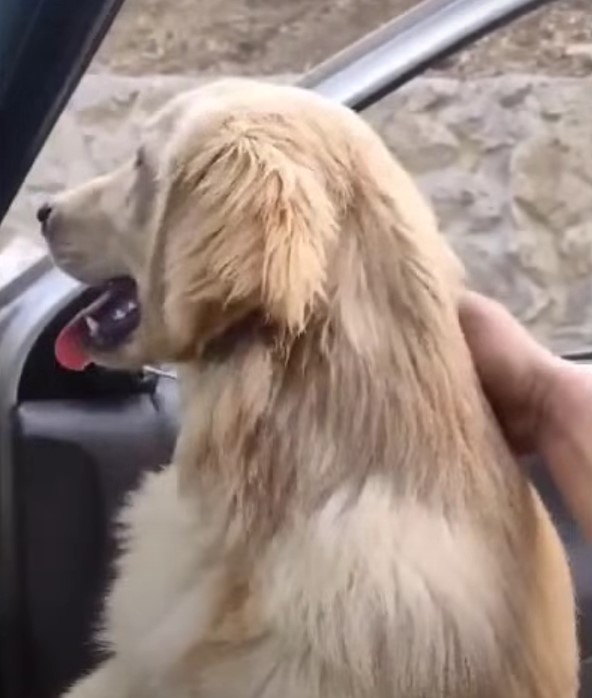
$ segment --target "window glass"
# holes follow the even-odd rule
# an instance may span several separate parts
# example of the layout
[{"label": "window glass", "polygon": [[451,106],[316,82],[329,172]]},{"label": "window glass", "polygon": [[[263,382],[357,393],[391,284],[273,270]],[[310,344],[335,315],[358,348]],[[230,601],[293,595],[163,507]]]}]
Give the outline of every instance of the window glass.
[{"label": "window glass", "polygon": [[[474,286],[502,300],[545,342],[560,352],[592,345],[592,119],[592,25],[588,0],[566,0],[553,3],[453,56],[367,112],[367,116],[412,173],[435,206],[441,226],[464,261]],[[337,3],[298,0],[128,0],[33,168],[0,231],[0,285],[44,253],[34,215],[39,204],[52,193],[108,169],[134,148],[136,130],[145,116],[173,94],[217,75],[244,74],[291,79],[386,21],[420,3],[416,0],[342,0]]]},{"label": "window glass", "polygon": [[547,344],[559,352],[592,347],[592,118],[592,19],[588,0],[557,2],[494,33],[468,50],[463,51],[367,111],[366,115],[416,179],[435,207],[442,228],[465,263],[473,286],[503,301]]},{"label": "window glass", "polygon": [[395,16],[418,4],[418,0],[340,0],[336,2],[311,0],[127,0],[88,71],[55,128],[0,229],[0,286],[45,252],[34,216],[38,206],[54,192],[82,181],[109,168],[133,149],[136,129],[145,116],[173,94],[214,76],[243,74],[291,79]]}]

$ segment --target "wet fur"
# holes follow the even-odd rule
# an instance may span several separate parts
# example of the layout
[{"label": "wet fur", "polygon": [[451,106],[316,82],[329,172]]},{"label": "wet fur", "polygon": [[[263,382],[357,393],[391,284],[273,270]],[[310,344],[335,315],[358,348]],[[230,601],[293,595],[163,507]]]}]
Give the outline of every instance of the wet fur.
[{"label": "wet fur", "polygon": [[[463,274],[414,185],[373,132],[354,114],[297,89],[229,80],[182,97],[158,115],[145,144],[148,174],[150,186],[136,187],[129,212],[115,195],[131,167],[58,197],[54,255],[64,268],[87,281],[109,275],[119,265],[138,279],[145,318],[133,341],[117,355],[97,358],[119,366],[151,359],[178,363],[183,403],[181,431],[172,465],[146,481],[122,514],[122,555],[115,584],[107,600],[103,638],[113,657],[66,695],[73,698],[576,698],[577,658],[572,587],[564,553],[545,510],[506,447],[482,396],[455,312]],[[136,220],[134,232],[122,231],[121,220]],[[139,200],[151,186],[153,203]],[[96,241],[101,220],[103,241]]]}]

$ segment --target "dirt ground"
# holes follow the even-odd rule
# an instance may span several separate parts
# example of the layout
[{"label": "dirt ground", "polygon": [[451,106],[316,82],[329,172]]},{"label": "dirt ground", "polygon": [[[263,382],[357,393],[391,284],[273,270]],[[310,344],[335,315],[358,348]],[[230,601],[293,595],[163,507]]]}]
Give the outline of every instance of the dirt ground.
[{"label": "dirt ground", "polygon": [[[418,4],[417,0],[128,0],[95,61],[94,70],[132,74],[173,73],[196,74],[272,74],[301,72],[378,26]],[[540,72],[557,75],[592,75],[592,0],[560,0],[496,33],[473,48],[446,61],[437,71],[464,76],[491,75],[506,72]]]}]

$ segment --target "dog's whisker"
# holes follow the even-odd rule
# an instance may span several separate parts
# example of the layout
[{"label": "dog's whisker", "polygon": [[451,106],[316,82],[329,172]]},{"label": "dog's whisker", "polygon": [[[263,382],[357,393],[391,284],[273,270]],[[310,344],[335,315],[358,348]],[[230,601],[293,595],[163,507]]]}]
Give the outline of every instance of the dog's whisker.
[{"label": "dog's whisker", "polygon": [[142,368],[144,372],[158,377],[165,378],[170,380],[177,381],[178,378],[175,372],[156,367],[150,365],[146,365]]}]

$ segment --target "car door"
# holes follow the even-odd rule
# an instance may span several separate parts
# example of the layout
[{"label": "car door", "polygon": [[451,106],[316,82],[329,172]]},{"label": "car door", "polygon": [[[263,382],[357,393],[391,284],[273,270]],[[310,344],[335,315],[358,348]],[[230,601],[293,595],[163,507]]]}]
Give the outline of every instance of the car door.
[{"label": "car door", "polygon": [[[115,548],[113,519],[124,498],[147,470],[166,466],[174,443],[178,405],[175,378],[149,369],[131,375],[93,367],[80,375],[62,371],[53,358],[53,343],[61,325],[83,304],[85,290],[55,270],[28,233],[0,249],[0,332],[0,694],[6,698],[50,698],[60,694],[68,684],[102,658],[91,635],[110,576]],[[442,103],[453,110],[457,104],[451,85],[442,83],[429,94],[416,92],[412,80],[444,59],[451,60],[480,37],[501,32],[525,12],[554,3],[512,0],[429,0],[420,4],[411,0],[404,5],[415,9],[393,20],[307,73],[300,82],[362,112],[389,141],[396,132],[392,147],[405,158],[416,147],[408,163],[434,201],[447,235],[460,237],[454,225],[459,217],[480,226],[487,217],[481,198],[450,215],[450,199],[464,194],[466,181],[457,174],[450,179],[448,197],[432,189],[433,159],[457,157],[461,149],[440,129],[441,139],[424,138],[417,124],[436,131]],[[122,3],[95,0],[84,5],[39,0],[37,13],[18,14],[16,5],[7,5],[15,14],[1,26],[12,38],[11,67],[2,76],[0,99],[0,132],[9,144],[0,182],[0,215],[4,214],[45,139]],[[565,511],[540,462],[534,462],[533,474],[554,515],[570,552],[580,600],[584,676],[582,696],[592,695],[591,663],[592,645],[592,552]],[[105,167],[118,154],[109,152],[108,133],[99,136],[73,128],[100,106],[101,76],[89,76],[75,93],[48,143],[55,153],[71,148],[79,136],[82,149]],[[503,274],[509,257],[491,255],[476,276],[491,286],[484,289],[511,303],[516,296]],[[164,99],[167,94],[193,84],[190,76],[163,80],[157,86],[147,81],[141,91],[147,104]],[[29,178],[24,188],[24,216],[4,219],[4,232],[30,218],[39,180]],[[116,108],[136,99],[135,109],[145,108],[138,88],[121,79]],[[466,259],[479,260],[479,250],[463,248],[473,229],[462,238],[459,250]],[[511,111],[521,103],[514,93],[504,97]],[[404,114],[397,123],[389,117],[403,106]],[[477,180],[480,173],[469,170],[465,178]],[[589,356],[582,352],[571,359],[585,362]],[[124,134],[133,140],[133,127]],[[493,106],[502,99],[494,93]]]}]

